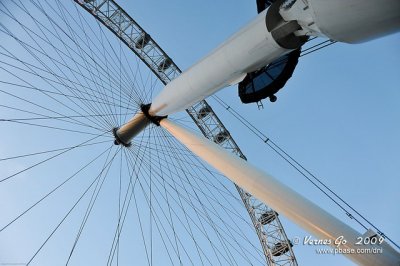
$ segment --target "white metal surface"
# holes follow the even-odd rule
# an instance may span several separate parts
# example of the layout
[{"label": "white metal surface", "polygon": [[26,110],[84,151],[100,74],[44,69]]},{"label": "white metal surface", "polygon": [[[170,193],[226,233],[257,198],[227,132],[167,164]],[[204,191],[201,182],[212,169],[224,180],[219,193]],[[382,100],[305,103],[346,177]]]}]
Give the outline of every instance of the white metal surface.
[{"label": "white metal surface", "polygon": [[301,34],[324,36],[337,41],[351,43],[360,43],[399,31],[400,27],[400,0],[382,0],[378,1],[374,0],[307,0],[305,1],[296,1],[289,9],[281,8],[280,14],[286,21],[295,20],[305,29]]},{"label": "white metal surface", "polygon": [[208,55],[183,73],[167,85],[164,89],[153,101],[150,111],[151,114],[161,116],[170,114],[184,109],[205,98],[220,89],[239,81],[244,78],[245,74],[254,71],[278,58],[282,55],[290,51],[279,46],[268,31],[265,22],[266,10],[258,15],[255,19]]},{"label": "white metal surface", "polygon": [[[154,100],[149,114],[163,116],[182,110],[207,97],[220,89],[240,80],[244,75],[270,63],[289,51],[279,46],[268,31],[265,22],[266,10],[258,15],[255,19],[212,52],[168,84],[164,89]],[[295,4],[285,4],[286,10],[282,7],[281,14],[286,21],[295,20],[304,28],[298,34],[323,35],[337,41],[353,43],[365,41],[395,32],[400,29],[400,0],[385,0],[381,1],[369,0],[309,0],[305,1],[288,1]]]},{"label": "white metal surface", "polygon": [[355,250],[354,254],[350,254],[346,253],[345,255],[358,264],[375,266],[376,265],[399,265],[400,261],[400,254],[391,249],[384,249],[382,254],[362,254],[355,252],[361,248],[380,248],[380,246],[374,245],[363,246],[361,245],[355,245],[357,238],[362,235],[310,201],[266,173],[253,166],[246,161],[233,155],[207,139],[178,125],[167,119],[163,119],[160,124],[189,149],[238,185],[256,197],[299,225],[319,239],[330,241],[332,246],[336,247],[335,243],[338,238],[343,237],[347,242],[341,241],[337,248],[351,250]]}]

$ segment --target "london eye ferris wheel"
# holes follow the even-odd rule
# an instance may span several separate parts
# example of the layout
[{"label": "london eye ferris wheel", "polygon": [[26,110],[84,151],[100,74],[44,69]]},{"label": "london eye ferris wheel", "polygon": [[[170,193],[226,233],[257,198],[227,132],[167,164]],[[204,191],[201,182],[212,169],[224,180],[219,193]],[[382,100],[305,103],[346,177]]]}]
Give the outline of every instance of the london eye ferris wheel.
[{"label": "london eye ferris wheel", "polygon": [[[180,30],[190,25],[183,25],[166,34],[171,16],[167,12],[153,13],[152,21],[167,25],[156,39],[150,31],[146,31],[113,1],[3,1],[0,7],[1,60],[0,73],[2,149],[0,155],[2,212],[0,228],[0,262],[6,265],[18,263],[22,265],[95,264],[125,265],[133,262],[139,265],[248,265],[297,265],[292,239],[305,233],[290,235],[283,228],[279,213],[227,179],[195,155],[163,128],[151,123],[134,139],[129,147],[114,145],[116,131],[155,97],[167,84],[182,72],[177,65],[176,53],[190,57],[195,48],[167,53],[175,42],[165,45],[161,37],[166,36],[176,41],[184,39]],[[230,108],[237,103],[226,100],[227,90],[221,96],[197,103],[186,110],[169,116],[175,123],[199,132],[229,151],[246,159],[238,144],[255,145],[240,133],[237,124],[232,130],[221,122],[224,118],[215,114],[223,110],[228,118]],[[266,160],[276,160],[268,155],[254,160],[264,165]],[[275,114],[283,107],[274,103],[269,111]],[[391,117],[386,114],[387,124],[381,124],[384,129],[396,116],[395,112]],[[346,97],[338,90],[340,102],[345,102]],[[249,19],[252,15],[240,15],[242,20]],[[397,94],[389,89],[385,97]],[[297,186],[303,186],[296,180],[288,180]],[[131,38],[122,38],[129,29]],[[389,215],[394,224],[398,217]],[[386,199],[393,199],[393,194],[389,193]],[[398,53],[393,56],[398,64]],[[389,187],[396,183],[386,182]],[[283,166],[278,164],[276,170]]]}]

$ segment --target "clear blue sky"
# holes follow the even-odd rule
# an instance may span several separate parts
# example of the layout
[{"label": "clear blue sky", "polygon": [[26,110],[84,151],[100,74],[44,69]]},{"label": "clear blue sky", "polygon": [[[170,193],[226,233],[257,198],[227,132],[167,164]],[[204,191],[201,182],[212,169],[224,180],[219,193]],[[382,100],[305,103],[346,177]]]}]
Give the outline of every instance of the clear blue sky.
[{"label": "clear blue sky", "polygon": [[[400,92],[399,88],[400,80],[400,33],[383,38],[359,45],[336,44],[301,58],[293,77],[278,95],[278,101],[272,104],[264,100],[264,110],[258,110],[256,105],[242,105],[237,95],[236,87],[227,88],[216,94],[279,145],[396,242],[400,243],[400,208],[398,204],[398,189],[400,185]],[[182,70],[186,69],[257,15],[255,1],[185,1],[181,0],[165,1],[121,1],[119,4],[148,32],[171,57]],[[245,154],[250,162],[260,167],[337,217],[361,232],[360,227],[252,134],[212,98],[208,100]],[[17,181],[9,182],[0,187],[1,226],[42,195],[61,180],[64,173],[72,173],[73,162],[87,160],[89,155],[78,153],[53,163],[48,169],[24,173]],[[37,247],[49,228],[53,228],[58,220],[81,192],[80,187],[71,185],[61,196],[27,217],[29,223],[9,228],[12,231],[0,232],[0,262],[16,262],[31,251],[17,248],[25,241]],[[117,204],[118,183],[109,183],[110,197],[103,197],[100,204],[107,212],[90,217],[91,225],[83,234],[96,236],[87,242],[83,241],[81,251],[76,251],[74,263],[89,265],[103,265],[102,256],[85,261],[85,249],[108,253],[110,244],[102,242],[113,234],[103,229],[115,226],[114,220],[106,218],[117,216],[115,212],[108,213],[112,204]],[[40,151],[42,143],[52,148],[60,147],[59,141],[64,135],[51,134],[45,135],[33,128],[1,123],[0,128],[0,158],[23,153],[24,149],[34,152]],[[65,256],[65,250],[59,247],[73,240],[80,222],[80,215],[85,212],[86,205],[78,207],[77,213],[58,234],[43,254],[52,254],[39,258],[51,265],[60,256]],[[299,265],[354,265],[341,255],[317,255],[314,247],[296,245],[294,251]],[[7,176],[35,161],[24,161],[0,162],[0,172],[2,176]],[[310,235],[290,221],[280,216],[289,239]],[[124,250],[137,249],[139,254],[136,258],[139,265],[147,264],[143,250],[137,243]],[[134,215],[125,234],[136,234],[140,225]],[[87,139],[69,136],[61,147],[75,144]],[[3,108],[3,118],[21,117],[21,114]],[[3,94],[1,103],[17,106],[15,99],[11,100]],[[0,69],[0,80],[15,80]],[[155,262],[161,262],[165,258],[160,253],[155,252]],[[0,88],[7,91],[13,89],[1,83]],[[52,103],[46,107],[65,110]],[[6,19],[0,13],[0,22],[7,23]],[[90,155],[104,150],[94,148]],[[31,79],[38,86],[47,84]],[[140,193],[138,202],[147,200]],[[25,55],[22,49],[15,48],[17,53]],[[49,178],[41,180],[43,173]],[[122,258],[119,265],[126,265]],[[29,110],[40,112],[35,107]],[[42,99],[29,98],[38,102]]]}]

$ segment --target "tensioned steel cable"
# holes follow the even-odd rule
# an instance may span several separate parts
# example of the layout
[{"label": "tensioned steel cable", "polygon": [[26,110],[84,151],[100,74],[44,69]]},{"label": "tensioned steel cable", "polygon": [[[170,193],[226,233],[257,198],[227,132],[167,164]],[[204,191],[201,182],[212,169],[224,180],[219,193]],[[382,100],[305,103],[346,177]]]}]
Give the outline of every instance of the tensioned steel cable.
[{"label": "tensioned steel cable", "polygon": [[[352,211],[357,215],[369,225],[373,227],[377,232],[380,235],[386,239],[398,248],[400,249],[400,246],[387,236],[381,230],[355,209],[346,201],[331,189],[316,176],[313,174],[284,150],[239,113],[218,96],[214,95],[213,98],[230,113],[241,123],[268,146],[283,159],[293,167],[297,171],[340,208],[342,209],[349,218],[354,220],[361,226],[366,230],[368,230],[368,227],[353,215],[349,212]],[[349,211],[339,202],[343,202],[342,203],[351,210]],[[339,201],[335,200],[334,198],[338,199]],[[312,180],[313,178],[315,182]]]}]

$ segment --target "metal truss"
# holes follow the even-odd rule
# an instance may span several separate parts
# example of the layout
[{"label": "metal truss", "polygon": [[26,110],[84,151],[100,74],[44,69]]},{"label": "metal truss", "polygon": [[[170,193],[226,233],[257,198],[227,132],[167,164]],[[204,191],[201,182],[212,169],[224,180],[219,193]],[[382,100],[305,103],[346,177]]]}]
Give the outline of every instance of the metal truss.
[{"label": "metal truss", "polygon": [[[277,213],[269,207],[235,184],[235,186],[249,214],[263,249],[266,259],[268,265],[298,265],[292,248],[292,244],[289,240],[280,221]],[[245,160],[247,160],[245,156],[226,128],[207,102],[204,100],[196,104],[186,110],[192,118],[203,134],[206,137]]]},{"label": "metal truss", "polygon": [[[79,5],[95,17],[100,22],[110,30],[136,54],[152,71],[161,81],[163,84],[167,84],[182,72],[173,61],[143,29],[113,0],[73,0]],[[235,184],[237,190],[249,214],[259,239],[266,258],[267,265],[297,265],[291,244],[286,235],[277,213]],[[226,149],[246,160],[246,158],[226,128],[207,102],[204,100],[196,104],[186,110],[187,112],[205,136]]]}]

